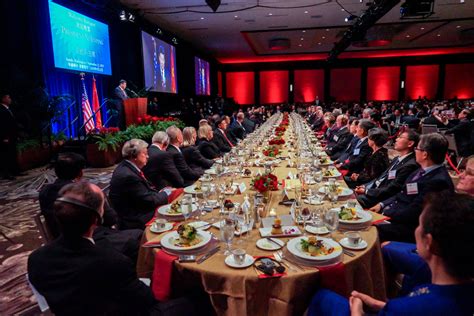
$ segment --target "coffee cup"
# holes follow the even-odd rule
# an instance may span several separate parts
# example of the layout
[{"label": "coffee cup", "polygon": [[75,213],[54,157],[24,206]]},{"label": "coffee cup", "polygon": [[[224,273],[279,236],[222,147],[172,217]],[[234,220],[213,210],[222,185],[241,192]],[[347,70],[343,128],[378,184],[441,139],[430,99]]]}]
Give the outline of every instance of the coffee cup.
[{"label": "coffee cup", "polygon": [[362,240],[360,233],[356,231],[349,231],[345,233],[344,234],[348,241],[349,246],[353,246],[357,247],[360,243]]},{"label": "coffee cup", "polygon": [[165,228],[167,223],[167,220],[162,218],[157,218],[159,219],[156,219],[154,223],[156,228],[160,230]]},{"label": "coffee cup", "polygon": [[235,262],[237,265],[241,265],[244,263],[246,254],[245,250],[243,249],[238,248],[233,250],[232,251],[233,258]]}]

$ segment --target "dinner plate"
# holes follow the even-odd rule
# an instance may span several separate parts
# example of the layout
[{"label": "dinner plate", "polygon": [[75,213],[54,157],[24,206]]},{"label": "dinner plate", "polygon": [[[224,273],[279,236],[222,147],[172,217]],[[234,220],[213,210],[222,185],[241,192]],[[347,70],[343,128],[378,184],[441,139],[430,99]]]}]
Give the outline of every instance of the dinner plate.
[{"label": "dinner plate", "polygon": [[[345,197],[349,196],[353,194],[353,190],[346,187],[342,187],[342,191],[338,193],[338,197]],[[318,191],[318,192],[326,194],[324,187],[320,187]]]},{"label": "dinner plate", "polygon": [[313,234],[325,234],[329,233],[329,231],[326,226],[318,227],[310,225],[306,225],[305,228],[306,231]]},{"label": "dinner plate", "polygon": [[259,228],[260,235],[263,237],[288,237],[297,236],[301,235],[301,232],[297,226],[282,226],[282,233],[280,234],[272,234],[272,227],[267,227]]},{"label": "dinner plate", "polygon": [[365,249],[368,245],[368,244],[365,240],[361,240],[357,246],[353,245],[349,243],[348,238],[344,238],[339,241],[339,242],[343,247],[348,249],[355,250],[360,250]]},{"label": "dinner plate", "polygon": [[209,243],[212,237],[211,233],[206,231],[198,230],[197,234],[197,238],[201,238],[200,242],[194,245],[186,247],[178,246],[177,247],[176,243],[179,239],[179,235],[177,231],[173,231],[168,233],[162,237],[161,242],[162,247],[172,250],[179,251],[185,251],[199,248],[204,246]]},{"label": "dinner plate", "polygon": [[196,191],[195,188],[196,188],[196,184],[194,184],[184,188],[184,192],[190,194],[199,194],[203,192],[202,189]]},{"label": "dinner plate", "polygon": [[[275,242],[270,241],[266,238],[261,238],[256,242],[256,246],[260,249],[264,250],[273,251],[277,250],[282,248],[285,244],[284,242],[278,239],[271,239],[275,241]],[[276,246],[278,245],[276,243],[280,244],[280,246]]]},{"label": "dinner plate", "polygon": [[[372,215],[368,212],[363,210],[359,207],[356,207],[356,212],[359,219],[355,220],[347,220],[339,219],[339,222],[345,224],[359,224],[368,222],[372,220]],[[340,207],[339,207],[331,209],[331,210],[335,210],[339,212],[340,211]]]},{"label": "dinner plate", "polygon": [[318,261],[322,261],[334,259],[341,255],[342,251],[342,247],[335,241],[331,239],[317,236],[318,240],[322,240],[324,245],[329,246],[334,248],[334,251],[328,255],[312,256],[308,253],[302,250],[301,244],[301,240],[308,240],[308,237],[298,237],[294,238],[287,243],[287,248],[289,252],[296,256],[304,259]]},{"label": "dinner plate", "polygon": [[[183,216],[183,214],[181,212],[177,213],[168,213],[169,210],[171,206],[171,204],[167,204],[167,205],[162,206],[159,208],[158,209],[158,213],[167,216]],[[197,206],[193,204],[192,206],[192,210],[193,212],[197,210]]]},{"label": "dinner plate", "polygon": [[172,229],[173,227],[174,226],[170,223],[166,223],[164,227],[165,228],[160,229],[159,230],[154,222],[150,227],[150,231],[154,233],[160,233],[168,231]]},{"label": "dinner plate", "polygon": [[323,172],[323,177],[326,178],[336,178],[341,176],[341,173],[337,171],[335,171],[333,175],[325,175]]},{"label": "dinner plate", "polygon": [[233,268],[246,268],[252,265],[254,265],[253,264],[255,260],[253,257],[246,253],[244,261],[242,264],[237,264],[234,259],[233,255],[230,255],[225,258],[225,263],[229,266]]}]

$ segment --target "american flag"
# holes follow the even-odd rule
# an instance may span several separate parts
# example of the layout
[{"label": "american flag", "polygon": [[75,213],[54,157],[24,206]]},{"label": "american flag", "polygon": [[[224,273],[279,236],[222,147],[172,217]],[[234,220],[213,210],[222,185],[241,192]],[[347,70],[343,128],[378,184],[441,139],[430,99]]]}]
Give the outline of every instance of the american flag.
[{"label": "american flag", "polygon": [[85,124],[85,128],[86,134],[87,134],[94,130],[95,126],[94,121],[92,117],[92,113],[91,108],[87,94],[84,81],[84,76],[82,76],[81,79],[83,88],[82,97],[82,103],[83,121]]}]

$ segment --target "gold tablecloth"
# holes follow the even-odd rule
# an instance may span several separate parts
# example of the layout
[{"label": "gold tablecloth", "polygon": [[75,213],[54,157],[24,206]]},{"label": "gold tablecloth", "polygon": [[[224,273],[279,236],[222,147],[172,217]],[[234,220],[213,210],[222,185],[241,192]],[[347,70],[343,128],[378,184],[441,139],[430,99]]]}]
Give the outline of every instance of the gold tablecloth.
[{"label": "gold tablecloth", "polygon": [[[200,265],[193,263],[183,263],[175,262],[172,279],[172,293],[178,295],[192,289],[201,289],[209,294],[213,307],[218,315],[302,315],[307,308],[311,298],[318,289],[318,269],[309,267],[302,271],[295,272],[287,270],[287,275],[280,278],[259,279],[253,267],[242,269],[234,269],[227,266],[224,262],[225,256],[219,252]],[[385,299],[385,290],[384,273],[380,248],[376,228],[372,226],[368,231],[361,231],[362,238],[367,241],[368,247],[361,251],[350,250],[357,255],[353,258],[343,254],[343,262],[345,266],[346,283],[349,291],[356,290],[370,295],[379,299]],[[141,247],[137,267],[137,271],[140,277],[151,277],[153,269],[155,249]],[[261,238],[258,230],[254,229],[248,238],[247,242],[239,247],[246,249],[247,253],[254,256],[271,255],[270,251],[259,250],[256,246],[256,241]],[[281,190],[272,192],[267,210],[275,207],[277,214],[289,214],[290,207],[278,204],[281,200]],[[284,159],[272,172],[280,179],[285,179],[290,171],[295,175],[299,170],[287,167],[287,163]],[[159,240],[163,234],[151,233],[148,227],[144,232],[143,242]],[[231,197],[232,201],[242,203],[245,193],[254,194],[254,191],[246,191],[243,195],[235,195]],[[244,181],[249,190],[251,178],[240,178],[233,181],[239,183]],[[211,214],[206,215],[202,220],[218,216],[218,210],[214,210]],[[333,234],[334,239],[339,240],[344,236],[338,231]],[[219,230],[211,226],[210,231],[219,236]],[[379,214],[373,213],[374,220],[381,218]],[[347,202],[345,200],[336,202],[339,206]],[[289,156],[285,149],[281,155]],[[249,168],[254,172],[260,168]],[[286,243],[290,238],[282,238]],[[225,244],[221,243],[221,249],[225,248]],[[316,206],[305,205],[311,209]],[[343,180],[339,178],[339,182],[345,184]]]}]

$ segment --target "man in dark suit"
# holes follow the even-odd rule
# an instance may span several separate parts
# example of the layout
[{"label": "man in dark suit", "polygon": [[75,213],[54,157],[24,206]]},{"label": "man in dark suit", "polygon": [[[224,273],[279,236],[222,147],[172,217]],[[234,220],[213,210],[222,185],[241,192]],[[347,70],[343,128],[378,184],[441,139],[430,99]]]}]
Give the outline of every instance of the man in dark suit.
[{"label": "man in dark suit", "polygon": [[146,178],[150,180],[158,190],[160,190],[165,187],[170,186],[176,188],[180,188],[184,187],[184,180],[175,164],[172,153],[167,151],[169,144],[169,138],[167,132],[159,131],[154,134],[152,140],[152,144],[148,149],[149,161],[143,169]]},{"label": "man in dark suit", "polygon": [[356,135],[357,131],[357,128],[359,121],[354,119],[351,119],[348,124],[349,126],[349,130],[350,134],[348,138],[350,137],[350,141],[348,143],[345,148],[341,149],[342,150],[334,151],[330,156],[331,160],[336,161],[336,163],[341,163],[345,161],[350,155],[351,154],[353,149],[357,143],[359,139]]},{"label": "man in dark suit", "polygon": [[0,102],[0,153],[0,177],[9,180],[15,180],[14,176],[18,171],[16,156],[16,147],[18,135],[18,127],[17,122],[10,108],[12,101],[10,95],[2,92]]},{"label": "man in dark suit", "polygon": [[132,139],[124,144],[122,151],[122,155],[124,159],[116,168],[113,173],[110,183],[109,197],[114,208],[119,216],[120,226],[121,229],[128,229],[133,228],[144,229],[146,223],[153,217],[156,207],[168,203],[168,197],[171,193],[171,189],[166,188],[159,192],[146,178],[141,169],[146,165],[148,158],[147,148],[148,144],[142,140],[136,139]]},{"label": "man in dark suit", "polygon": [[331,140],[327,144],[326,149],[326,153],[331,156],[340,151],[346,149],[353,137],[349,130],[348,119],[346,115],[339,115],[336,120],[336,124],[338,128],[337,132],[333,136]]},{"label": "man in dark suit", "polygon": [[123,79],[119,81],[119,85],[115,88],[114,93],[114,99],[111,103],[114,107],[109,109],[115,112],[116,116],[112,121],[111,119],[110,126],[120,127],[121,131],[125,129],[125,117],[123,101],[128,99],[129,97],[126,91],[127,86],[127,82]]},{"label": "man in dark suit", "polygon": [[183,138],[182,131],[174,125],[167,128],[166,132],[169,138],[169,145],[166,150],[172,155],[174,163],[181,176],[184,181],[184,186],[188,186],[192,184],[199,179],[202,174],[197,171],[190,168],[186,162],[184,157],[180,149],[183,142]]},{"label": "man in dark suit", "polygon": [[444,133],[449,134],[454,134],[458,151],[460,157],[469,157],[474,151],[474,139],[471,138],[473,133],[473,127],[474,123],[471,121],[474,116],[472,110],[468,109],[463,109],[458,115],[459,122],[456,124],[448,124],[449,129]]},{"label": "man in dark suit", "polygon": [[424,198],[429,193],[436,192],[440,192],[445,190],[454,191],[454,186],[447,170],[443,165],[444,160],[448,147],[448,142],[442,134],[434,133],[421,135],[419,145],[415,148],[416,160],[420,167],[411,174],[407,179],[404,186],[400,192],[394,196],[377,204],[369,210],[382,213],[390,218],[390,224],[381,224],[377,225],[380,241],[393,241],[414,242],[414,231],[418,224],[418,219],[421,212]]},{"label": "man in dark suit", "polygon": [[238,114],[237,112],[236,118],[229,128],[231,133],[233,134],[235,138],[239,140],[243,140],[246,136],[247,132],[243,125],[245,115],[243,112],[239,112]]},{"label": "man in dark suit", "polygon": [[393,196],[401,191],[406,180],[410,174],[420,167],[416,162],[414,150],[418,143],[419,139],[419,135],[415,132],[411,130],[407,130],[398,136],[394,145],[394,149],[398,152],[399,156],[394,159],[386,171],[377,178],[364,185],[356,187],[355,192],[358,194],[357,199],[361,205],[365,208],[371,207],[380,202]]},{"label": "man in dark suit", "polygon": [[[65,186],[72,183],[81,181],[85,164],[85,160],[80,154],[69,152],[59,154],[59,155],[54,167],[57,178],[55,182],[44,187],[39,194],[39,200],[41,212],[45,218],[49,230],[52,236],[56,239],[60,234],[60,230],[54,213],[53,206],[60,190]],[[94,230],[93,239],[99,247],[112,247],[130,258],[134,263],[137,260],[142,231],[138,229],[120,230],[116,229],[117,220],[118,220],[116,212],[107,204],[107,199],[104,208],[103,222]]]},{"label": "man in dark suit", "polygon": [[159,304],[154,298],[150,288],[138,280],[132,260],[110,248],[101,248],[97,246],[92,238],[94,230],[100,225],[104,211],[104,196],[100,188],[93,184],[85,182],[80,182],[67,185],[59,193],[59,197],[54,204],[54,210],[61,232],[61,237],[53,242],[34,251],[28,258],[28,276],[30,281],[39,293],[45,297],[48,304],[55,315],[99,315],[120,313],[125,314],[147,314]]},{"label": "man in dark suit", "polygon": [[246,134],[252,133],[255,129],[255,122],[254,122],[247,117],[247,114],[244,118],[243,123],[242,121],[242,126],[245,128]]},{"label": "man in dark suit", "polygon": [[351,153],[347,159],[343,162],[335,165],[337,168],[344,169],[349,171],[349,173],[360,173],[363,169],[365,160],[373,151],[368,144],[368,131],[376,126],[370,120],[366,119],[361,119],[358,124],[356,136],[359,138]]},{"label": "man in dark suit", "polygon": [[232,142],[229,139],[226,134],[227,125],[226,121],[223,116],[216,121],[216,128],[214,131],[213,139],[212,140],[222,153],[230,152],[230,151],[233,146]]}]

